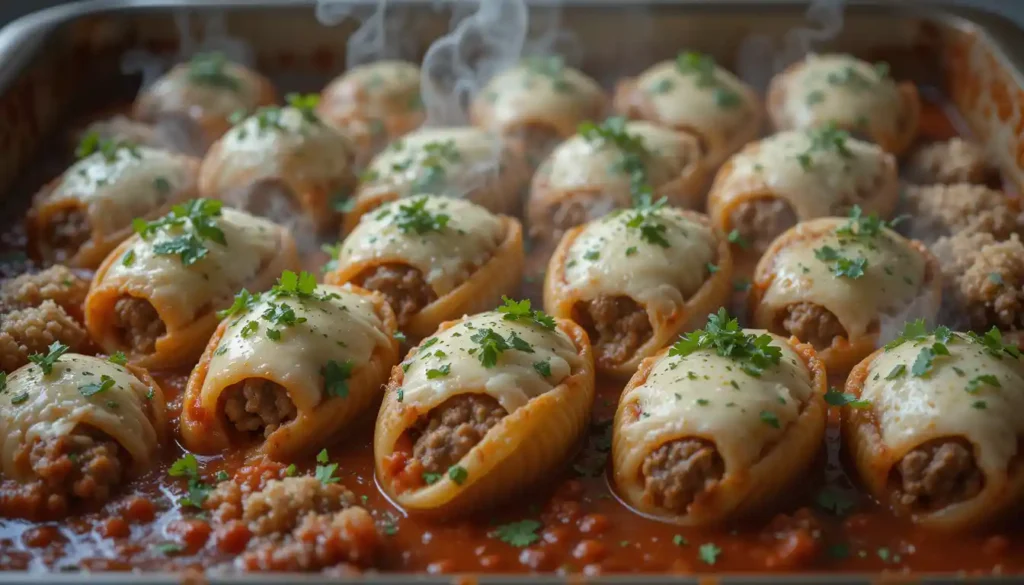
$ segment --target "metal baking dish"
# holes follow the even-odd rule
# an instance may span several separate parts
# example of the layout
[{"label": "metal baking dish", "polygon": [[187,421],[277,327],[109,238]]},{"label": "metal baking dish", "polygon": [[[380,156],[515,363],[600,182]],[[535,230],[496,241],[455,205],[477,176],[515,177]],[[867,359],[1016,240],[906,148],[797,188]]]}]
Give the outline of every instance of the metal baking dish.
[{"label": "metal baking dish", "polygon": [[[568,58],[609,86],[616,78],[637,72],[685,47],[705,51],[762,89],[773,72],[808,49],[846,51],[869,57],[882,56],[891,62],[896,76],[914,79],[948,97],[973,138],[986,146],[1013,186],[1024,184],[1024,35],[1012,22],[989,13],[950,4],[916,3],[912,6],[848,1],[842,30],[826,43],[806,14],[807,3],[790,1],[602,0],[561,0],[560,27],[570,33]],[[143,81],[143,73],[125,73],[125,64],[141,64],[161,69],[203,41],[203,33],[220,29],[252,50],[253,64],[286,90],[315,91],[346,66],[346,41],[358,25],[351,19],[333,27],[321,26],[314,17],[314,0],[92,0],[52,9],[23,18],[0,32],[0,225],[17,223],[28,205],[29,195],[62,168],[42,164],[59,129],[79,117],[112,105],[129,103]],[[419,60],[432,40],[448,31],[451,15],[428,0],[392,0],[388,9],[404,18],[402,57]],[[581,577],[536,576],[432,577],[421,575],[369,575],[360,580],[378,583],[537,583],[579,581]],[[844,574],[768,576],[740,575],[714,579],[723,583],[870,583],[878,576]],[[52,574],[43,577],[48,582],[80,583],[87,578],[113,583],[178,583],[184,576],[167,574]],[[329,579],[314,575],[208,575],[196,581],[262,583],[320,583]],[[642,576],[589,577],[586,581],[606,583],[704,583],[707,578]],[[0,572],[0,583],[39,582],[39,575]],[[894,575],[886,580],[938,583],[965,581],[957,576],[914,579]],[[530,0],[544,16],[552,16],[552,1]],[[377,4],[372,0],[354,0],[348,3],[368,12]],[[1015,582],[1015,578],[970,578],[971,582]],[[178,27],[186,25],[193,38],[180,39]],[[159,58],[138,61],[139,49]]]}]

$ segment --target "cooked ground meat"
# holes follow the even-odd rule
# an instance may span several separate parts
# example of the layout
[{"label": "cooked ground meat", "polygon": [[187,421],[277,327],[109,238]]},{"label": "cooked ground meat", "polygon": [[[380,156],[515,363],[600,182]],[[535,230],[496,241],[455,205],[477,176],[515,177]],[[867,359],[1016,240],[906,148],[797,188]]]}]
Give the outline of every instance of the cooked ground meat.
[{"label": "cooked ground meat", "polygon": [[399,326],[405,326],[414,315],[437,298],[435,292],[425,281],[421,272],[417,269],[410,266],[399,264],[385,264],[355,280],[358,285],[368,289],[381,292],[385,297],[396,314]]},{"label": "cooked ground meat", "polygon": [[37,510],[28,514],[51,517],[66,514],[73,504],[79,503],[94,507],[108,500],[123,478],[124,474],[121,449],[115,441],[106,435],[86,429],[77,429],[68,435],[38,441],[26,446],[15,457],[25,458],[38,479],[30,489],[40,496]]},{"label": "cooked ground meat", "polygon": [[276,383],[261,379],[251,378],[227,388],[224,394],[225,398],[224,411],[230,422],[239,430],[245,432],[254,432],[262,430],[263,436],[268,436],[280,426],[294,419],[297,415],[297,410],[285,388]]},{"label": "cooked ground meat", "polygon": [[616,366],[625,362],[633,357],[637,349],[651,338],[653,330],[645,310],[632,299],[624,296],[600,296],[593,300],[578,304],[576,308],[576,320],[586,330],[592,341],[598,363],[606,367]]},{"label": "cooked ground meat", "polygon": [[968,499],[978,494],[983,486],[984,478],[975,461],[971,445],[963,440],[936,440],[915,449],[905,455],[898,465],[898,486],[895,496],[897,506],[916,511],[936,510]]},{"label": "cooked ground meat", "polygon": [[831,346],[833,338],[846,336],[846,331],[834,314],[823,307],[814,303],[802,302],[787,307],[781,321],[781,330],[796,337],[803,342],[812,344],[816,349],[823,349]]},{"label": "cooked ground meat", "polygon": [[774,198],[760,198],[738,204],[730,215],[729,224],[748,245],[750,249],[758,253],[764,252],[775,238],[798,222],[798,218],[790,205],[785,200]]},{"label": "cooked ground meat", "polygon": [[253,534],[260,535],[288,532],[298,525],[301,518],[309,514],[330,514],[346,508],[355,500],[354,495],[345,487],[337,483],[325,484],[313,477],[305,476],[268,481],[262,490],[251,493],[242,502],[242,520],[248,523]]},{"label": "cooked ground meat", "polygon": [[20,309],[39,306],[46,300],[52,300],[70,315],[80,318],[90,282],[79,276],[63,265],[55,265],[37,273],[27,273],[0,283],[0,313],[13,309]]},{"label": "cooked ground meat", "polygon": [[463,394],[451,398],[432,410],[416,431],[419,435],[415,440],[413,453],[415,458],[420,461],[426,473],[441,474],[460,461],[475,445],[479,443],[490,429],[501,421],[507,413],[501,405],[491,396],[476,394]]},{"label": "cooked ground meat", "polygon": [[997,181],[999,177],[997,168],[989,164],[989,160],[981,146],[956,137],[950,140],[930,143],[917,150],[911,157],[906,168],[908,179],[915,184],[949,184],[964,183],[990,185]]},{"label": "cooked ground meat", "polygon": [[1003,241],[998,241],[990,234],[965,232],[952,237],[940,239],[933,248],[942,268],[947,293],[945,297],[951,318],[963,320],[962,327],[982,331],[995,326],[1003,330],[1012,330],[1024,328],[1024,245],[1016,234]]},{"label": "cooked ground meat", "polygon": [[683,515],[699,494],[711,488],[721,479],[724,472],[724,464],[714,445],[702,440],[692,439],[680,439],[662,445],[649,454],[644,460],[642,468],[645,484],[645,496],[657,506]]},{"label": "cooked ground meat", "polygon": [[982,186],[961,183],[949,185],[908,186],[905,191],[905,205],[915,220],[912,236],[925,241],[935,241],[938,237],[963,232],[989,232],[999,239],[1006,239],[1013,233],[1024,233],[1024,214],[1013,206],[1005,193]]},{"label": "cooked ground meat", "polygon": [[241,557],[241,563],[245,569],[252,571],[304,571],[319,570],[329,567],[339,567],[351,570],[371,566],[380,542],[372,516],[362,507],[351,507],[332,514],[307,514],[293,531],[281,541],[260,541]]},{"label": "cooked ground meat", "polygon": [[155,309],[147,300],[131,297],[124,297],[115,302],[113,321],[114,325],[121,333],[123,343],[134,352],[148,354],[154,352],[156,341],[166,333],[166,327]]},{"label": "cooked ground meat", "polygon": [[89,342],[88,334],[81,325],[69,316],[64,309],[51,300],[45,300],[39,306],[10,311],[0,315],[0,370],[11,372],[28,363],[28,356],[35,353],[46,353],[49,346],[56,341],[64,343],[74,352],[80,352],[86,349]]},{"label": "cooked ground meat", "polygon": [[57,252],[58,261],[73,256],[79,247],[91,238],[91,227],[84,210],[80,208],[67,208],[55,212],[49,219],[47,226],[46,240]]}]

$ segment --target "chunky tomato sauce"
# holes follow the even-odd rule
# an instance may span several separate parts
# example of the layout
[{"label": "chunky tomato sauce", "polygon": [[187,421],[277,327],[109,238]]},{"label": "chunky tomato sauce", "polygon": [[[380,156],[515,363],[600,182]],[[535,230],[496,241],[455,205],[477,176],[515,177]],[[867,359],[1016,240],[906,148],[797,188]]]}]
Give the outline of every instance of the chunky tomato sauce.
[{"label": "chunky tomato sauce", "polygon": [[[327,446],[330,462],[338,464],[336,475],[373,516],[382,540],[375,567],[383,571],[444,573],[553,572],[589,575],[620,572],[677,573],[706,572],[958,572],[981,574],[1024,572],[1024,535],[1019,524],[993,527],[985,533],[945,535],[916,528],[862,494],[846,474],[836,412],[832,412],[820,460],[789,500],[743,524],[714,530],[682,528],[642,517],[617,500],[606,476],[611,422],[622,383],[600,383],[588,442],[563,472],[540,490],[478,516],[449,522],[408,517],[384,497],[374,482],[371,420],[366,420],[337,443]],[[233,563],[250,536],[243,531],[217,522],[208,512],[180,505],[187,491],[187,480],[167,474],[171,464],[186,454],[176,442],[166,445],[161,466],[131,483],[99,511],[81,512],[64,521],[38,523],[0,518],[0,570],[199,570]],[[242,452],[219,457],[198,457],[202,480],[213,486],[220,471],[239,481],[265,473],[280,476],[285,466]],[[944,139],[966,130],[947,107],[926,90],[921,132],[926,139]],[[0,236],[0,277],[25,271],[23,231],[17,226]],[[154,372],[167,397],[171,421],[177,421],[188,372]],[[295,474],[313,474],[316,463],[313,454],[296,465]],[[523,287],[537,301],[539,283],[531,277]],[[311,270],[319,267],[326,258],[319,255],[308,259]]]}]

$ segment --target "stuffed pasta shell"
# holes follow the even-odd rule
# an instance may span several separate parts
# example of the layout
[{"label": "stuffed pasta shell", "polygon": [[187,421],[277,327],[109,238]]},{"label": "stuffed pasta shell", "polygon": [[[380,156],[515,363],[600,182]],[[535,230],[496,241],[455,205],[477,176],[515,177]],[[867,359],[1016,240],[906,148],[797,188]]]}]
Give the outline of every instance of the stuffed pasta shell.
[{"label": "stuffed pasta shell", "polygon": [[333,284],[350,283],[382,293],[397,315],[399,326],[410,338],[419,339],[432,333],[442,322],[484,310],[497,304],[503,295],[512,294],[518,286],[523,271],[524,255],[521,226],[517,220],[508,216],[492,214],[485,209],[468,201],[438,196],[423,195],[388,203],[365,215],[357,227],[341,244],[334,267],[325,277],[326,282]]},{"label": "stuffed pasta shell", "polygon": [[405,510],[449,516],[496,504],[524,491],[555,471],[570,457],[589,425],[594,389],[593,360],[585,331],[570,321],[553,319],[530,308],[529,301],[508,301],[501,309],[445,323],[435,334],[410,351],[401,365],[393,369],[374,434],[374,454],[378,480],[386,493]]},{"label": "stuffed pasta shell", "polygon": [[821,218],[799,224],[776,239],[757,265],[752,285],[751,312],[755,326],[783,335],[794,336],[814,347],[830,373],[843,375],[878,346],[882,320],[910,313],[926,319],[934,318],[940,307],[942,284],[941,272],[937,260],[922,243],[905,239],[875,217],[864,217],[856,207],[850,219]]},{"label": "stuffed pasta shell", "polygon": [[145,122],[171,126],[188,136],[193,152],[200,154],[232,126],[228,119],[237,111],[251,112],[259,107],[273,104],[278,98],[270,81],[259,73],[239,64],[231,62],[221,53],[198,53],[188,62],[177,65],[140,93],[133,106],[133,117]]},{"label": "stuffed pasta shell", "polygon": [[899,196],[899,181],[895,158],[875,145],[852,138],[844,131],[832,126],[783,132],[748,145],[720,168],[708,196],[708,212],[715,226],[726,233],[735,232],[733,239],[751,255],[760,255],[777,236],[800,221],[821,217],[845,215],[857,204],[866,212],[887,218],[894,212]]},{"label": "stuffed pasta shell", "polygon": [[166,433],[165,405],[161,389],[145,371],[99,358],[65,352],[68,348],[55,342],[46,355],[37,354],[35,362],[16,370],[7,377],[6,386],[0,393],[0,477],[14,483],[0,483],[0,516],[47,518],[63,516],[76,506],[96,507],[106,501],[123,484],[153,467],[158,461]]},{"label": "stuffed pasta shell", "polygon": [[298,261],[295,244],[288,231],[271,222],[228,208],[221,209],[220,201],[197,199],[176,207],[160,220],[136,225],[137,233],[115,249],[98,268],[85,303],[85,324],[92,338],[107,352],[123,351],[132,362],[148,367],[170,367],[189,363],[198,358],[218,323],[216,312],[230,306],[235,293],[242,288],[259,291],[268,289],[283,269],[295,267]]},{"label": "stuffed pasta shell", "polygon": [[613,424],[612,458],[614,486],[621,499],[640,512],[669,522],[694,526],[717,524],[761,511],[786,489],[798,483],[819,452],[824,437],[826,410],[823,397],[827,384],[825,370],[810,346],[757,330],[742,330],[723,310],[710,316],[706,329],[693,332],[673,346],[644,361],[622,393]]},{"label": "stuffed pasta shell", "polygon": [[394,142],[372,160],[360,177],[360,184],[345,213],[343,231],[347,233],[354,229],[363,215],[388,201],[426,193],[463,197],[495,213],[518,214],[523,192],[528,184],[530,173],[521,156],[504,146],[499,136],[474,127],[453,128],[424,128],[413,132]]},{"label": "stuffed pasta shell", "polygon": [[317,286],[312,274],[287,272],[267,294],[242,292],[207,345],[205,353],[189,379],[182,415],[182,435],[186,446],[195,452],[212,453],[262,438],[260,451],[279,461],[316,450],[347,429],[355,419],[377,403],[392,366],[398,362],[398,343],[393,336],[397,330],[394,314],[381,295],[353,287]]},{"label": "stuffed pasta shell", "polygon": [[30,238],[34,249],[46,263],[57,262],[80,268],[95,268],[111,250],[132,234],[132,223],[135,218],[153,219],[168,212],[173,205],[196,196],[196,183],[199,161],[188,156],[127,143],[101,140],[94,134],[83,140],[79,147],[80,159],[37,194],[29,215]]},{"label": "stuffed pasta shell", "polygon": [[374,155],[390,142],[419,127],[426,117],[420,93],[420,70],[415,64],[403,61],[384,60],[355,67],[336,78],[323,90],[317,111],[324,120],[342,130],[354,144],[357,166],[362,167]]},{"label": "stuffed pasta shell", "polygon": [[767,107],[774,127],[778,130],[798,129],[833,124],[877,144],[888,152],[899,155],[905,152],[912,144],[917,133],[921,108],[920,99],[915,85],[910,82],[896,82],[889,74],[889,66],[885,63],[871,64],[849,55],[839,54],[812,54],[774,77],[768,90]]},{"label": "stuffed pasta shell", "polygon": [[626,79],[619,82],[614,99],[615,110],[622,115],[635,119],[644,119],[659,125],[698,136],[708,168],[715,169],[729,156],[759,135],[763,119],[761,102],[754,90],[728,71],[717,65],[711,56],[689,51],[679,54],[675,60],[664,61],[653,66],[634,79]]},{"label": "stuffed pasta shell", "polygon": [[288,96],[293,105],[285,107],[266,107],[236,125],[211,147],[203,161],[199,179],[200,193],[205,197],[222,199],[237,207],[272,219],[283,220],[297,211],[319,230],[336,225],[337,217],[332,207],[333,201],[338,192],[345,192],[353,184],[352,151],[348,139],[338,130],[322,121],[315,113],[307,97]]},{"label": "stuffed pasta shell", "polygon": [[908,324],[900,337],[856,366],[846,381],[847,405],[842,408],[843,445],[851,454],[861,481],[875,498],[924,527],[945,530],[969,530],[1010,515],[1024,503],[1024,469],[1020,447],[1024,438],[1024,368],[1017,346],[1005,345],[996,329],[982,335],[951,332],[942,326],[929,334],[922,320]]},{"label": "stuffed pasta shell", "polygon": [[532,237],[557,241],[567,229],[604,215],[613,210],[628,207],[650,189],[656,199],[665,197],[670,205],[691,208],[701,207],[707,174],[697,139],[692,135],[671,131],[643,121],[627,122],[622,118],[610,118],[598,126],[590,124],[582,125],[579,133],[557,147],[534,175],[526,208],[526,217]]},{"label": "stuffed pasta shell", "polygon": [[563,238],[549,263],[544,286],[544,308],[556,317],[571,319],[584,327],[592,343],[597,367],[601,372],[625,376],[633,375],[641,360],[669,344],[683,331],[700,326],[709,312],[727,303],[731,295],[732,260],[725,237],[713,229],[707,217],[695,212],[653,205],[629,211],[621,210],[569,231]]},{"label": "stuffed pasta shell", "polygon": [[573,135],[581,122],[602,118],[607,106],[607,99],[601,87],[591,78],[578,70],[566,65],[560,56],[526,58],[522,63],[494,76],[475,96],[470,107],[470,119],[474,125],[502,134],[536,165],[556,143]]}]

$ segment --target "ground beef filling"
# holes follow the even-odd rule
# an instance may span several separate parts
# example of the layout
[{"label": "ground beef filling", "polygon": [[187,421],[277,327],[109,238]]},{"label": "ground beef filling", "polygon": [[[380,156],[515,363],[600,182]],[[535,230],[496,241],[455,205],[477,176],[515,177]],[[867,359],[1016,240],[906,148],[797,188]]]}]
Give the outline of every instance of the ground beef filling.
[{"label": "ground beef filling", "polygon": [[44,507],[51,514],[64,514],[74,502],[82,502],[90,506],[95,506],[107,501],[124,476],[124,466],[121,459],[121,450],[117,442],[102,433],[77,431],[71,434],[34,443],[27,452],[29,463],[38,478],[46,498]]},{"label": "ground beef filling", "polygon": [[50,217],[47,229],[47,240],[52,247],[62,252],[61,259],[72,256],[82,244],[89,240],[91,236],[91,228],[87,217],[83,209],[77,208],[69,208],[57,211]]},{"label": "ground beef filling", "polygon": [[285,388],[275,383],[261,379],[249,379],[225,389],[224,411],[229,421],[239,430],[247,433],[261,431],[264,437],[268,436],[280,426],[294,419],[297,415],[297,410]]},{"label": "ground beef filling", "polygon": [[413,455],[423,466],[425,473],[441,474],[457,463],[476,445],[481,441],[488,431],[502,420],[506,412],[496,399],[486,395],[464,394],[449,399],[431,411],[425,421],[421,421],[414,444]]},{"label": "ground beef filling", "polygon": [[722,478],[724,471],[724,463],[714,446],[706,441],[694,439],[681,439],[664,444],[649,454],[643,462],[642,469],[645,485],[645,498],[660,507],[683,515],[699,494],[708,490]]},{"label": "ground beef filling", "polygon": [[1016,234],[1003,241],[998,241],[990,233],[961,233],[954,236],[940,239],[933,248],[940,261],[946,288],[945,300],[950,319],[961,327],[978,331],[986,330],[994,326],[1002,330],[1018,330],[1024,327],[1024,245]]},{"label": "ground beef filling", "polygon": [[912,511],[927,511],[941,509],[952,504],[972,498],[980,492],[983,486],[984,478],[975,461],[971,446],[964,440],[939,440],[926,444],[911,451],[899,462],[897,470],[898,478],[895,496],[897,505]]},{"label": "ground beef filling", "polygon": [[4,312],[0,311],[0,371],[12,372],[29,362],[28,357],[35,353],[45,354],[52,343],[59,341],[68,346],[72,352],[80,352],[88,349],[89,337],[85,329],[52,300],[45,300],[38,306]]},{"label": "ground beef filling", "polygon": [[750,249],[762,253],[776,237],[797,223],[798,219],[790,205],[784,200],[773,198],[760,198],[738,204],[735,209],[730,215],[730,225],[748,245]]},{"label": "ground beef filling", "polygon": [[653,330],[645,310],[632,299],[624,296],[600,296],[593,300],[577,305],[577,320],[584,328],[592,340],[598,363],[603,366],[614,366],[624,363],[633,357],[638,348],[651,338]]},{"label": "ground beef filling", "polygon": [[830,347],[834,338],[846,336],[845,328],[841,325],[835,315],[823,307],[813,303],[803,302],[788,306],[781,320],[781,329],[787,333],[796,337],[802,342],[809,343],[817,349],[822,349]]},{"label": "ground beef filling", "polygon": [[404,326],[421,310],[437,298],[435,292],[425,281],[421,272],[417,269],[410,266],[398,264],[385,264],[357,280],[356,284],[365,288],[382,293],[396,314],[399,326]]},{"label": "ground beef filling", "polygon": [[155,309],[148,301],[132,297],[124,297],[115,302],[113,321],[115,327],[120,332],[123,344],[133,351],[142,354],[149,354],[155,352],[155,342],[166,333],[166,327]]}]

